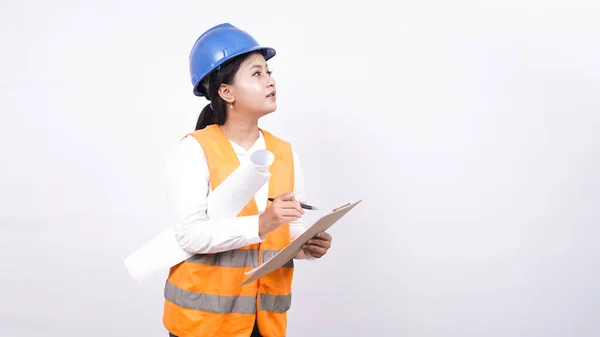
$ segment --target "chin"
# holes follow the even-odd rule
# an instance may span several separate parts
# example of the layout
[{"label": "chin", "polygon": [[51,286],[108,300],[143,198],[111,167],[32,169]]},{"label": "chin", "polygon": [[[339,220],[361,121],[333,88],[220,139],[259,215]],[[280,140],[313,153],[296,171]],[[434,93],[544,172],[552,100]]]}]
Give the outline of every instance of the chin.
[{"label": "chin", "polygon": [[267,115],[272,113],[276,111],[277,110],[277,106],[273,106],[268,108],[267,108],[263,110],[262,115]]},{"label": "chin", "polygon": [[259,118],[262,117],[263,117],[270,114],[274,112],[276,110],[268,110],[270,111],[265,111],[262,113],[261,113]]}]

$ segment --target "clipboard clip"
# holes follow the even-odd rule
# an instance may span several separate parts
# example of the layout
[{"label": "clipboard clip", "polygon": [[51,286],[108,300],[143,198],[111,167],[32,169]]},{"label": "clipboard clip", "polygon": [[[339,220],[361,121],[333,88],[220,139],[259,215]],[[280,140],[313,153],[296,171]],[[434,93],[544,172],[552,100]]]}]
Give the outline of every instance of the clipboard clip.
[{"label": "clipboard clip", "polygon": [[348,203],[344,205],[334,209],[333,210],[332,212],[337,212],[337,211],[342,209],[352,204],[350,203]]}]

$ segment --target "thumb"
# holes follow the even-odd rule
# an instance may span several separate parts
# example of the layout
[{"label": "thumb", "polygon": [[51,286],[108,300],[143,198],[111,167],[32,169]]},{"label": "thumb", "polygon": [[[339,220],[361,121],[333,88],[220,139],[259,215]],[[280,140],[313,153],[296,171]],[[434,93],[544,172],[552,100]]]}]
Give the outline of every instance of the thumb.
[{"label": "thumb", "polygon": [[289,193],[285,193],[279,196],[278,199],[282,201],[294,201],[295,199],[295,197],[293,193],[291,192],[287,192]]}]

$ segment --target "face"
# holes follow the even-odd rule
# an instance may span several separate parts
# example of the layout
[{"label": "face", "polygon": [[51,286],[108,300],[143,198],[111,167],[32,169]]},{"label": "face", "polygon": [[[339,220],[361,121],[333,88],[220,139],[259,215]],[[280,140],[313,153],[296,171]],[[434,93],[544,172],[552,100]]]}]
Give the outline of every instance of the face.
[{"label": "face", "polygon": [[259,118],[276,110],[277,106],[276,103],[275,82],[273,78],[263,55],[259,53],[252,53],[241,65],[238,71],[234,77],[233,84],[227,86],[226,92],[234,102],[234,110],[251,114]]}]

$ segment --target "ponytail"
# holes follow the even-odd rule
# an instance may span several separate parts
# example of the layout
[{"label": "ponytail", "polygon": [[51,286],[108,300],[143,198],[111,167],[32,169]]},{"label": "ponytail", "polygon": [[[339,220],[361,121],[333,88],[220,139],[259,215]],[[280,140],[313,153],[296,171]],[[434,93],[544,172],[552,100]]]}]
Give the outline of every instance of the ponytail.
[{"label": "ponytail", "polygon": [[224,125],[226,121],[227,117],[226,107],[226,103],[220,97],[212,103],[210,103],[204,107],[199,116],[196,126],[195,130],[199,130],[203,129],[209,125],[216,124],[220,125]]},{"label": "ponytail", "polygon": [[211,107],[210,103],[205,106],[201,112],[197,121],[196,127],[195,130],[199,130],[203,129],[207,126],[213,124],[215,124],[214,117],[214,111]]}]

